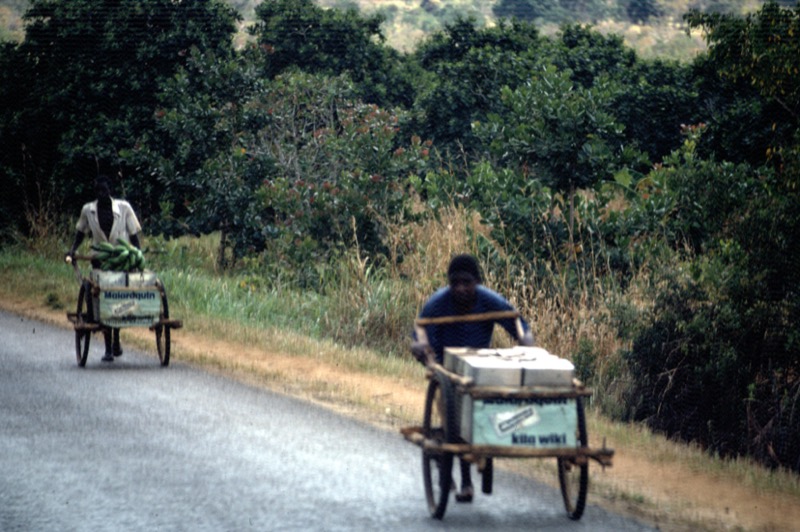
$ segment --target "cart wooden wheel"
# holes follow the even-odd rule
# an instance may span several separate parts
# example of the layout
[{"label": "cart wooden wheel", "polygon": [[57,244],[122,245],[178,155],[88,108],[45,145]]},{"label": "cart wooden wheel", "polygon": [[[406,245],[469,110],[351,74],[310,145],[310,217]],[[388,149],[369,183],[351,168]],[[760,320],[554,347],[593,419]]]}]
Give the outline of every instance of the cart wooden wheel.
[{"label": "cart wooden wheel", "polygon": [[[423,434],[425,438],[439,444],[453,442],[455,437],[453,433],[455,426],[455,399],[452,384],[445,376],[433,375],[430,379],[426,396],[423,424]],[[452,477],[453,453],[436,450],[426,449],[424,445],[422,449],[423,475],[426,497],[431,517],[438,519],[443,519],[448,501],[452,483]]]},{"label": "cart wooden wheel", "polygon": [[[574,457],[557,458],[558,464],[558,474],[561,492],[566,510],[570,519],[579,520],[584,512],[588,486],[588,458],[584,458],[579,463]],[[578,423],[577,432],[577,439],[578,447],[584,447],[588,446],[585,416],[581,397],[576,398]]]},{"label": "cart wooden wheel", "polygon": [[80,367],[85,367],[87,361],[91,336],[91,331],[80,326],[92,320],[91,295],[91,283],[85,280],[81,285],[77,301],[75,334],[76,340],[76,354],[77,362]]},{"label": "cart wooden wheel", "polygon": [[[168,366],[170,359],[170,326],[158,325],[155,328],[155,332],[158,356],[162,366]],[[160,288],[162,303],[161,321],[169,319],[169,313],[167,297],[165,289],[162,284]]]}]

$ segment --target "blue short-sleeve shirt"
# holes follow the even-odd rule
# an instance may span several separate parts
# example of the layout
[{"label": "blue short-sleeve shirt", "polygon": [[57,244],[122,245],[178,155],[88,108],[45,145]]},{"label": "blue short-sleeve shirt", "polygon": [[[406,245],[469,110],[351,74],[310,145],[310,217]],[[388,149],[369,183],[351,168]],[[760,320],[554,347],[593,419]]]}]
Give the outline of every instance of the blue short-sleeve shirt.
[{"label": "blue short-sleeve shirt", "polygon": [[[444,347],[466,347],[481,348],[490,347],[495,321],[481,321],[446,324],[424,325],[424,333],[427,337],[428,343],[434,351],[438,362],[442,362]],[[434,293],[424,305],[418,318],[432,318],[458,315],[449,285],[440,289]],[[476,285],[476,303],[470,314],[476,314],[500,311],[515,311],[514,307],[501,295],[482,285]],[[516,320],[512,318],[496,320],[513,338],[519,340]],[[521,326],[524,332],[529,331],[529,324],[520,317]],[[422,341],[420,330],[415,330],[414,335],[415,340]]]}]

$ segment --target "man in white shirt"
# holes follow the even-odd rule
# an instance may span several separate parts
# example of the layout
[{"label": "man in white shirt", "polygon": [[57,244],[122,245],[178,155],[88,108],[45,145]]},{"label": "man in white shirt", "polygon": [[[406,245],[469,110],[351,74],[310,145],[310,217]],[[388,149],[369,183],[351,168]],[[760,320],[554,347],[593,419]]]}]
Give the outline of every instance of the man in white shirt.
[{"label": "man in white shirt", "polygon": [[[141,226],[131,205],[127,201],[111,198],[111,180],[105,176],[98,176],[95,181],[96,200],[85,204],[82,209],[76,228],[75,238],[68,255],[73,258],[77,250],[87,235],[91,235],[93,245],[105,242],[116,244],[119,239],[124,239],[140,249],[139,234],[141,230]],[[110,329],[103,328],[106,351],[102,361],[113,361],[115,356],[123,355],[119,340],[119,328]],[[92,264],[93,268],[100,268],[99,261],[93,260]]]}]

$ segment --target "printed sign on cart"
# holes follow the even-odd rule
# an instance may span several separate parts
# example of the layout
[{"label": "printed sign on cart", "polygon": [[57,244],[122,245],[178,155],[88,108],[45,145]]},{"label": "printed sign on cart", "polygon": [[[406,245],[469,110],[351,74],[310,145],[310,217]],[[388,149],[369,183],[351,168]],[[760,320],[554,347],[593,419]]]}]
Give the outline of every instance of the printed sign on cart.
[{"label": "printed sign on cart", "polygon": [[507,399],[495,399],[473,400],[468,397],[472,413],[471,420],[462,420],[462,437],[473,444],[509,446],[523,446],[541,448],[574,448],[577,444],[576,432],[577,426],[577,406],[575,398]]},{"label": "printed sign on cart", "polygon": [[99,298],[100,322],[111,327],[150,326],[159,319],[161,311],[161,299],[160,292],[156,289],[151,290],[101,290]]}]

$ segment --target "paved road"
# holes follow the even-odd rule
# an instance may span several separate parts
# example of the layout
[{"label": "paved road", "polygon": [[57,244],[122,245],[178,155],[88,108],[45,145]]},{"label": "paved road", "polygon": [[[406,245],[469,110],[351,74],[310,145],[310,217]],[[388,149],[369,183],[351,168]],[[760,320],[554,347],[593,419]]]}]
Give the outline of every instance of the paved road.
[{"label": "paved road", "polygon": [[102,338],[96,335],[86,368],[77,368],[74,356],[74,332],[0,312],[0,531],[256,531],[493,530],[652,530],[592,506],[577,524],[565,518],[557,491],[497,470],[493,496],[478,494],[473,505],[451,504],[443,521],[430,520],[425,506],[419,450],[395,432],[388,432],[336,415],[312,405],[215,376],[173,361],[169,368],[161,368],[155,356],[129,350],[112,364],[100,362]]}]

